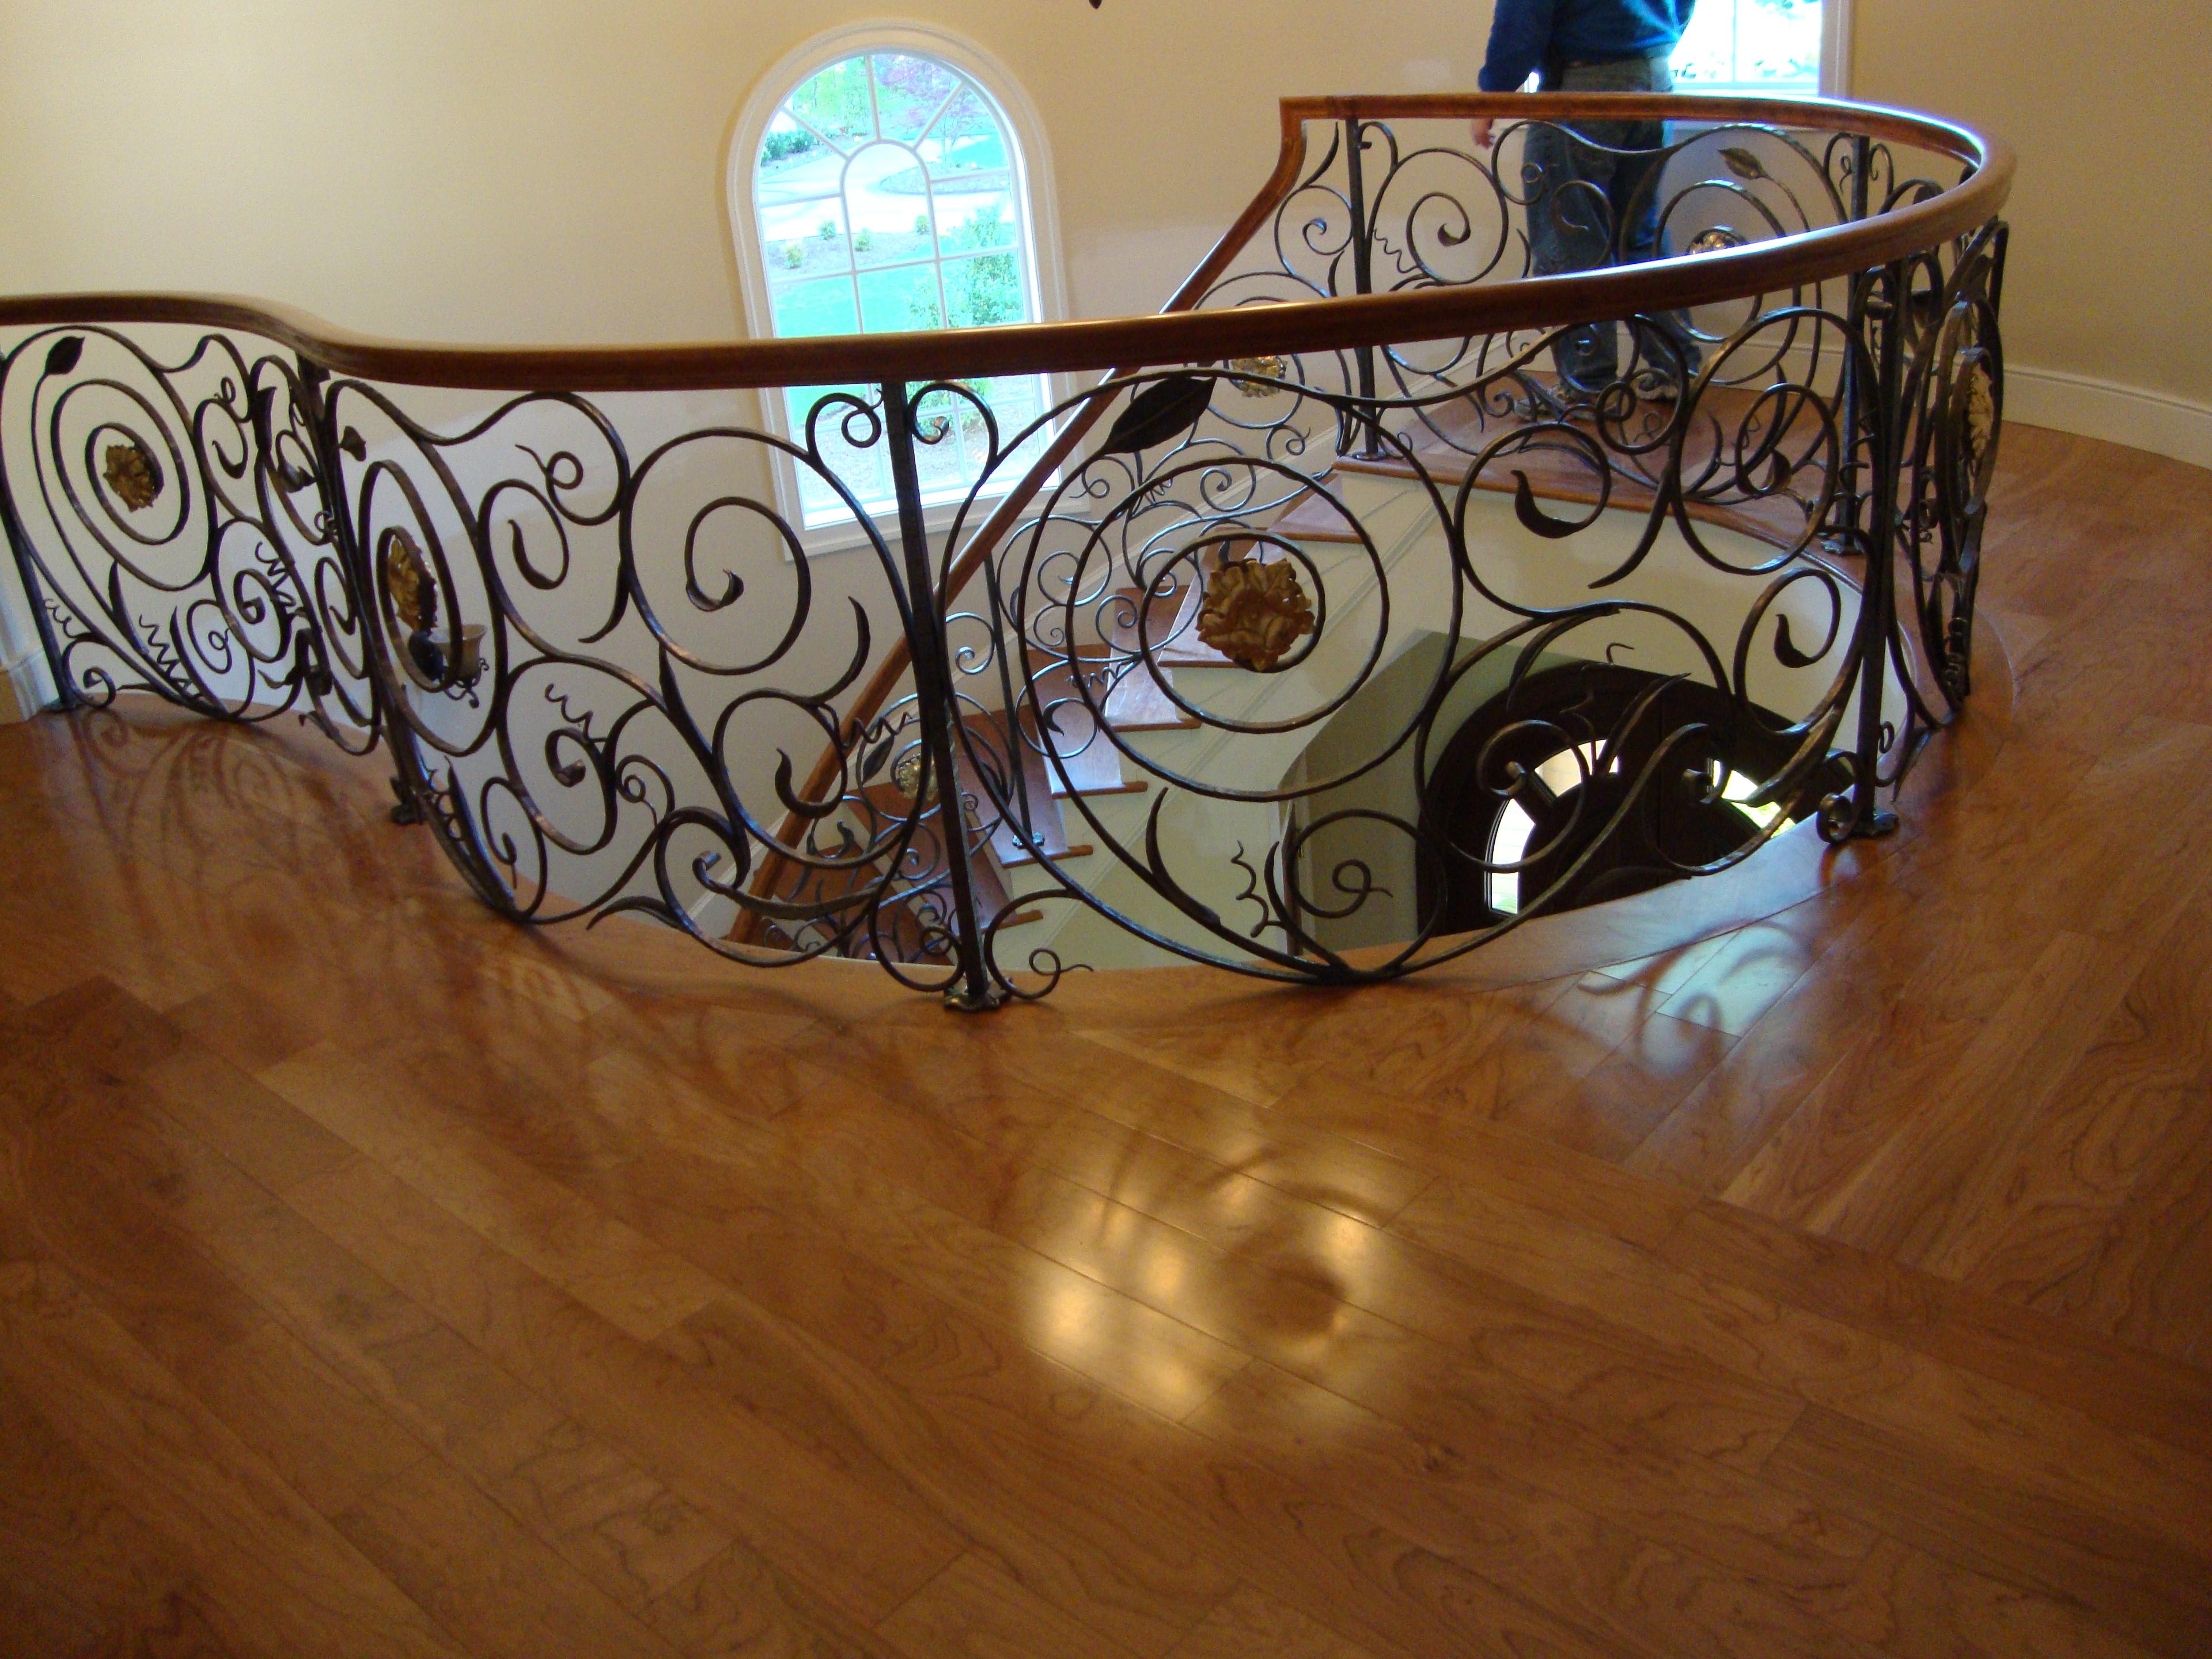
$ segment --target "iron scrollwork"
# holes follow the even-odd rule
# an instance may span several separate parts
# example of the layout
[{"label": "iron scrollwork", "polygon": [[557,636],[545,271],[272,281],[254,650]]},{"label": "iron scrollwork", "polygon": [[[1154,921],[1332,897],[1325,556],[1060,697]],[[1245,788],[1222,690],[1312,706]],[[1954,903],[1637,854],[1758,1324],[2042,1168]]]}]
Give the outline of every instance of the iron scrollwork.
[{"label": "iron scrollwork", "polygon": [[[230,332],[42,325],[0,357],[0,509],[66,700],[103,705],[133,690],[227,721],[301,715],[354,753],[386,748],[407,806],[485,902],[520,921],[646,920],[750,966],[848,957],[969,1008],[1042,995],[1100,943],[1282,981],[1355,983],[1433,967],[1565,904],[1738,864],[1800,820],[1833,839],[1879,831],[1913,761],[1970,695],[1974,599],[2002,413],[2000,223],[1905,259],[1674,313],[1152,367],[1085,386],[1010,431],[947,336],[943,377],[813,392],[788,430],[727,394],[716,410],[552,390],[484,396],[466,419],[429,420],[403,389],[324,369]],[[1200,304],[1213,310],[1512,281],[1535,270],[1540,216],[1583,212],[1617,249],[1613,205],[1575,200],[1540,158],[1594,140],[1557,121],[1512,123],[1480,154],[1452,124],[1361,116],[1316,127],[1306,167]],[[1942,188],[1890,143],[1739,121],[1628,153],[1667,243],[1712,258],[1930,200]],[[1616,353],[1601,384],[1578,383],[1565,365],[1601,326]],[[823,550],[821,504],[851,545]]]},{"label": "iron scrollwork", "polygon": [[252,722],[299,711],[347,750],[364,753],[380,736],[358,595],[335,545],[296,364],[273,351],[256,356],[230,335],[169,333],[174,354],[166,358],[114,328],[89,326],[35,331],[0,359],[0,485],[5,522],[64,703],[105,706],[124,690],[147,690],[210,718]]}]

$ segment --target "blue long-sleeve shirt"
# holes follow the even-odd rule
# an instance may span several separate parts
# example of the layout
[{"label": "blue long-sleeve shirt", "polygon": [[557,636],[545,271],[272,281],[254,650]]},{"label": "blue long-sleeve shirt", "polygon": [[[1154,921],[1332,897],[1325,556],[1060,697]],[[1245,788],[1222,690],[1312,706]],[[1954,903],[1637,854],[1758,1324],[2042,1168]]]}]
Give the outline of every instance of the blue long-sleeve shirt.
[{"label": "blue long-sleeve shirt", "polygon": [[1487,55],[1478,84],[1484,92],[1514,91],[1547,59],[1590,61],[1672,53],[1691,18],[1695,0],[1497,0]]}]

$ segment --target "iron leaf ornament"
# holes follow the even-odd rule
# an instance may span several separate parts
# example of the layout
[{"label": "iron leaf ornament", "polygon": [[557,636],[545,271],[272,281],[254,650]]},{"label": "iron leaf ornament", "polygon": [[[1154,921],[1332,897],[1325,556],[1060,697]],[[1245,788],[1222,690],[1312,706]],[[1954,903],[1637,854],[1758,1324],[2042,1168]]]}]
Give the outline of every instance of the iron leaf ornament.
[{"label": "iron leaf ornament", "polygon": [[1114,424],[1099,452],[1103,454],[1134,453],[1175,441],[1196,426],[1210,405],[1214,383],[1211,378],[1192,374],[1172,374],[1137,391]]}]

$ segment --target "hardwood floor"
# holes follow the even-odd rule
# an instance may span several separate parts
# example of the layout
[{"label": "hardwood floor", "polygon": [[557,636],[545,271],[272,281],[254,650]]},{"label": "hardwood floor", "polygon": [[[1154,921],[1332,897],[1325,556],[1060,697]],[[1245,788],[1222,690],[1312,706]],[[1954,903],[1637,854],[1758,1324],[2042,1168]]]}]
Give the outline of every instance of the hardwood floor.
[{"label": "hardwood floor", "polygon": [[1343,994],[1262,992],[1199,972],[1077,977],[1045,1006],[957,1019],[854,966],[748,976],[641,925],[533,936],[484,913],[420,834],[385,821],[381,776],[299,733],[236,733],[153,711],[48,719],[0,732],[0,1656],[811,1656],[817,1659],[1392,1659],[1392,1656],[2200,1656],[2212,1651],[2212,474],[2056,434],[2010,430],[1983,592],[2018,672],[2003,746],[1969,786],[1926,787],[1903,836],[1807,902],[1657,957],[1486,989],[1468,975]]}]

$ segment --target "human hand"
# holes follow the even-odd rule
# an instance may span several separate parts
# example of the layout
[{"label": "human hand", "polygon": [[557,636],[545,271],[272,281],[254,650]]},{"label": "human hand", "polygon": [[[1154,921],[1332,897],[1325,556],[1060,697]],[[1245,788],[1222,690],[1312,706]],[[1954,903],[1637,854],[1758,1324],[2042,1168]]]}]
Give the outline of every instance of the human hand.
[{"label": "human hand", "polygon": [[1474,143],[1479,149],[1487,149],[1492,147],[1495,117],[1474,118],[1470,125],[1471,136]]}]

